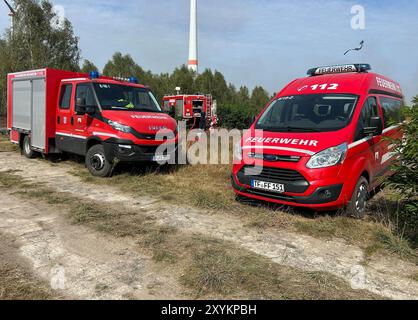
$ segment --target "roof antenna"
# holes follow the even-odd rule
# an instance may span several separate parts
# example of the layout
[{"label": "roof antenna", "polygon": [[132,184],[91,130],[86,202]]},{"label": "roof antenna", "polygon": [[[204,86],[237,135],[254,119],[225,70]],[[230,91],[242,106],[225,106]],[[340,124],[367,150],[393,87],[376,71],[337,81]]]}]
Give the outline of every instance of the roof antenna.
[{"label": "roof antenna", "polygon": [[352,49],[347,50],[344,54],[345,55],[347,55],[349,52],[354,51],[359,51],[363,48],[364,42],[364,41],[363,39],[360,43],[360,47]]}]

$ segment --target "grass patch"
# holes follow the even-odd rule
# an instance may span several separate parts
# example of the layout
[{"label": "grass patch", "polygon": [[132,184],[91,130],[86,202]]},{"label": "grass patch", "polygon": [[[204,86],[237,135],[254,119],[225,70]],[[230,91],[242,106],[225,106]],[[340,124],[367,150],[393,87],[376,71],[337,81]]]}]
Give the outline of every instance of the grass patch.
[{"label": "grass patch", "polygon": [[368,299],[378,298],[374,295],[366,292],[352,290],[346,283],[328,274],[319,272],[304,272],[294,268],[281,266],[272,262],[268,259],[243,249],[238,248],[232,244],[210,239],[194,239],[189,265],[186,269],[182,278],[182,283],[187,287],[199,298],[225,297],[230,298],[253,299],[355,299],[363,298]]},{"label": "grass patch", "polygon": [[367,292],[352,290],[346,282],[326,273],[306,272],[294,268],[277,265],[268,259],[225,241],[179,232],[174,228],[158,225],[154,219],[141,212],[128,211],[119,207],[105,206],[93,201],[81,200],[46,189],[20,189],[21,183],[15,187],[22,197],[33,197],[46,202],[51,197],[61,198],[66,197],[69,201],[55,205],[69,212],[69,218],[76,224],[85,225],[94,229],[114,236],[121,237],[129,236],[134,238],[140,250],[149,252],[153,260],[164,271],[169,263],[171,274],[179,276],[180,281],[192,296],[199,298],[278,299],[366,299],[381,298]]},{"label": "grass patch", "polygon": [[19,147],[12,143],[10,141],[7,137],[0,134],[0,152],[14,152],[19,150]]},{"label": "grass patch", "polygon": [[366,258],[370,258],[374,254],[380,252],[393,254],[403,259],[414,262],[418,262],[418,257],[407,241],[394,235],[392,231],[383,225],[378,223],[352,219],[351,218],[338,216],[339,217],[323,217],[312,220],[298,221],[294,225],[299,232],[318,238],[331,240],[336,238],[345,239],[348,243],[360,246],[365,252]]},{"label": "grass patch", "polygon": [[16,254],[17,249],[16,245],[10,237],[0,234],[0,300],[46,300],[57,298],[57,295],[49,289],[47,285],[33,276],[28,265],[28,263]]}]

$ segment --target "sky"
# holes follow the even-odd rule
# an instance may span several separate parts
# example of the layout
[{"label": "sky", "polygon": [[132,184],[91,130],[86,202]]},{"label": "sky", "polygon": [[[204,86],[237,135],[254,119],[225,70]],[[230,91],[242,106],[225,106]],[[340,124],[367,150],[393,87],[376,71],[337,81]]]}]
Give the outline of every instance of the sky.
[{"label": "sky", "polygon": [[[370,63],[374,71],[392,78],[401,83],[408,103],[418,92],[418,0],[353,0],[295,0],[291,1],[273,0],[198,0],[199,70],[207,68],[221,71],[228,81],[237,86],[246,85],[252,88],[256,85],[262,85],[271,93],[277,92],[293,79],[305,76],[307,70],[311,67],[344,63]],[[140,66],[155,73],[169,72],[188,61],[189,0],[52,0],[53,4],[63,6],[66,16],[73,24],[75,32],[80,38],[82,57],[92,61],[101,69],[115,52],[129,53]],[[362,5],[365,10],[365,29],[353,30],[350,23],[353,17],[351,10],[354,5]],[[0,2],[0,31],[9,26],[7,8]],[[361,40],[365,41],[364,50],[344,56],[346,50],[357,46]]]}]

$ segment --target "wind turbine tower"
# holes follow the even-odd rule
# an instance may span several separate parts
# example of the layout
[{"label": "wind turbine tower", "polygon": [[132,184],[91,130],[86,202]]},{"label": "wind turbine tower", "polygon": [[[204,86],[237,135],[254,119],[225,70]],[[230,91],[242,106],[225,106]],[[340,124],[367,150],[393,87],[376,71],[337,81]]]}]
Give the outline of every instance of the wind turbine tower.
[{"label": "wind turbine tower", "polygon": [[191,0],[190,11],[190,27],[189,50],[189,55],[188,68],[193,71],[197,73],[198,71],[198,51],[197,28],[197,0]]}]

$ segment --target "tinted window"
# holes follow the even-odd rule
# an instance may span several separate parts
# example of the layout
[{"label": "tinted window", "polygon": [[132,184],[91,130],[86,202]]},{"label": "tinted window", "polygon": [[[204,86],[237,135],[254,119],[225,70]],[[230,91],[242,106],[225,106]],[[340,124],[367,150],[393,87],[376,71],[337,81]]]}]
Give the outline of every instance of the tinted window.
[{"label": "tinted window", "polygon": [[363,107],[359,120],[357,128],[356,133],[355,141],[357,141],[363,138],[364,138],[363,129],[371,126],[370,122],[372,117],[377,116],[379,116],[378,110],[377,101],[375,97],[371,97],[369,98],[368,98]]},{"label": "tinted window", "polygon": [[93,90],[90,84],[79,84],[81,85],[77,85],[76,94],[76,99],[81,98],[85,99],[87,107],[88,106],[97,106],[96,100],[94,95]]},{"label": "tinted window", "polygon": [[384,120],[385,128],[401,123],[404,119],[401,113],[402,102],[399,100],[394,99],[385,97],[380,97],[380,99]]},{"label": "tinted window", "polygon": [[281,97],[271,103],[258,122],[255,128],[270,131],[286,132],[290,131],[294,132],[329,131],[334,131],[344,128],[350,122],[353,112],[353,110],[357,103],[358,97],[354,95],[344,94],[315,94],[311,95],[300,95]]},{"label": "tinted window", "polygon": [[60,109],[68,109],[70,108],[70,104],[72,91],[72,84],[66,84],[61,87],[61,93],[59,107],[60,105]]}]

